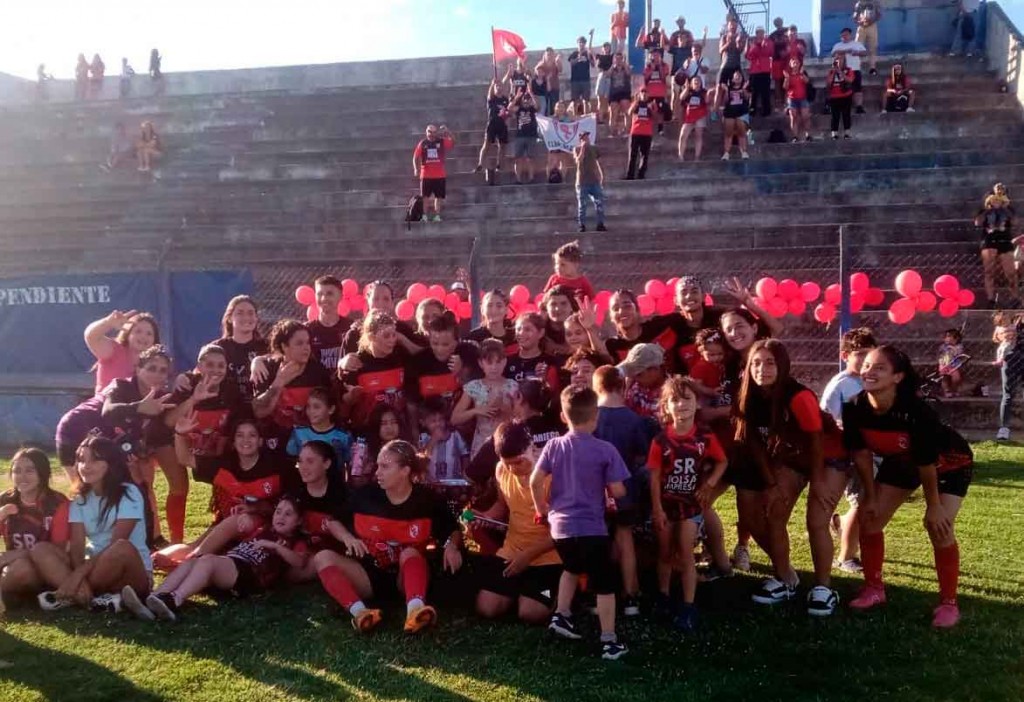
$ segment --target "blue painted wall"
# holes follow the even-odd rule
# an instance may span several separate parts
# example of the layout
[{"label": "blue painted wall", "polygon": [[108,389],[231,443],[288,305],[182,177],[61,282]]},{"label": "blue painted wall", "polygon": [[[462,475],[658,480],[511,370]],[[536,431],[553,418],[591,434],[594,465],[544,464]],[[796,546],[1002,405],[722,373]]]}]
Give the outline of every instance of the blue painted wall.
[{"label": "blue painted wall", "polygon": [[[880,0],[883,15],[879,25],[879,54],[936,51],[948,51],[953,37],[953,22],[956,13],[953,3],[949,0]],[[850,0],[814,0],[813,15],[815,23],[813,32],[820,55],[827,55],[832,45],[839,40],[839,33],[843,27],[853,27],[852,12],[854,2]],[[983,2],[978,17],[977,28],[980,33],[985,26],[984,13],[985,5]]]}]

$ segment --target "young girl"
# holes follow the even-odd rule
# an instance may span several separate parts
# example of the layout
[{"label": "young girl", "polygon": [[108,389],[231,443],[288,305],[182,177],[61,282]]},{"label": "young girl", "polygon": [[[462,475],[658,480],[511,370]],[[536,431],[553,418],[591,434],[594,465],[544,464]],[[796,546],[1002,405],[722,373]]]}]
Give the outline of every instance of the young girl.
[{"label": "young girl", "polygon": [[336,403],[330,389],[321,387],[311,390],[306,403],[305,414],[308,424],[294,427],[285,451],[291,456],[297,456],[304,445],[310,441],[317,440],[327,443],[333,448],[336,456],[336,463],[332,468],[341,478],[348,474],[351,463],[352,435],[335,424]]},{"label": "young girl", "polygon": [[508,319],[508,307],[509,301],[507,295],[499,289],[493,289],[482,296],[480,308],[481,314],[481,326],[471,331],[468,336],[468,340],[480,343],[489,338],[495,338],[502,341],[508,356],[514,355],[518,350],[515,327]]},{"label": "young girl", "polygon": [[490,338],[481,344],[479,362],[483,375],[483,379],[473,380],[466,384],[463,393],[452,412],[451,423],[456,426],[466,424],[475,418],[476,422],[470,453],[474,456],[491,436],[498,425],[510,417],[512,410],[512,404],[518,388],[516,382],[503,376],[507,361],[502,343]]},{"label": "young girl", "polygon": [[810,82],[810,78],[804,69],[802,59],[797,56],[792,56],[789,60],[788,66],[783,79],[783,86],[786,93],[786,109],[789,115],[792,136],[791,143],[798,143],[801,131],[806,141],[811,143],[812,139],[810,133],[810,103],[808,99],[808,86]]},{"label": "young girl", "polygon": [[691,365],[690,376],[699,394],[709,400],[711,406],[720,406],[721,399],[720,388],[724,375],[725,343],[722,334],[718,329],[711,328],[698,331],[696,335],[696,345],[700,358]]},{"label": "young girl", "polygon": [[[887,602],[882,573],[885,552],[884,529],[899,508],[918,487],[922,487],[925,506],[924,525],[932,543],[941,601],[934,611],[933,627],[948,628],[956,625],[960,618],[957,597],[960,559],[954,524],[972,478],[973,456],[970,447],[960,435],[940,422],[932,410],[917,394],[917,377],[908,356],[892,346],[884,345],[869,352],[862,369],[864,391],[843,407],[844,439],[864,484],[865,497],[861,507],[861,549],[865,583],[858,596],[849,603],[853,610],[866,610]],[[877,476],[873,475],[873,455],[883,457]]]},{"label": "young girl", "polygon": [[708,91],[704,87],[703,78],[694,75],[689,81],[680,96],[680,104],[685,109],[683,123],[678,142],[678,157],[680,162],[684,161],[684,157],[690,136],[694,134],[694,160],[699,161],[702,153],[704,133],[707,125],[707,118],[709,111]]},{"label": "young girl", "polygon": [[528,378],[537,378],[546,381],[554,394],[561,390],[557,371],[561,364],[558,358],[544,353],[541,348],[541,343],[544,338],[546,324],[543,316],[538,313],[522,313],[516,320],[516,336],[519,348],[517,353],[508,358],[508,362],[504,369],[505,377],[518,381]]},{"label": "young girl", "polygon": [[297,535],[302,518],[299,502],[287,497],[279,500],[268,527],[230,549],[225,555],[206,555],[184,562],[169,575],[155,592],[144,598],[128,583],[122,590],[121,595],[125,607],[139,618],[148,621],[159,620],[176,621],[180,606],[192,596],[207,589],[214,589],[244,596],[269,589],[280,581],[289,567],[301,568],[307,559],[305,545]]},{"label": "young girl", "polygon": [[741,70],[738,67],[729,79],[728,84],[723,83],[718,86],[715,100],[723,118],[724,142],[722,160],[729,160],[733,142],[735,140],[742,159],[749,159],[747,148],[747,124],[743,118],[749,116],[750,102],[749,85],[746,81]]},{"label": "young girl", "polygon": [[964,354],[964,347],[962,341],[962,334],[958,329],[952,328],[944,331],[943,342],[939,348],[937,363],[940,376],[944,397],[948,398],[955,397],[963,380],[960,370],[951,367],[956,359]]},{"label": "young girl", "polygon": [[177,378],[176,389],[168,402],[174,406],[164,415],[163,420],[167,427],[174,427],[179,418],[194,412],[196,425],[191,438],[193,452],[198,455],[220,455],[229,443],[228,431],[231,418],[248,406],[233,379],[228,379],[228,360],[226,352],[219,346],[208,344],[200,350],[195,371],[183,373]]},{"label": "young girl", "polygon": [[560,285],[572,291],[577,298],[594,300],[595,294],[594,288],[582,271],[583,251],[578,240],[560,246],[553,255],[554,273],[549,278],[543,290],[545,293],[556,285]]},{"label": "young girl", "polygon": [[352,453],[351,481],[358,486],[370,481],[376,470],[375,461],[381,447],[388,442],[400,439],[411,440],[412,436],[406,424],[404,416],[388,405],[382,403],[375,406],[371,412],[363,434],[356,439]]},{"label": "young girl", "polygon": [[213,343],[224,350],[228,363],[228,378],[236,383],[242,398],[247,402],[251,402],[253,395],[253,385],[250,375],[250,366],[255,358],[269,353],[269,344],[259,333],[259,315],[255,300],[246,294],[232,297],[227,306],[221,321],[222,337]]},{"label": "young girl", "polygon": [[49,484],[51,473],[49,460],[43,451],[32,447],[18,450],[11,459],[9,478],[14,487],[0,494],[0,532],[3,536],[6,549],[0,558],[0,615],[4,609],[4,601],[10,601],[14,598],[38,594],[46,585],[31,559],[30,554],[37,544],[48,542],[63,544],[68,539],[68,500],[64,495],[52,489]]},{"label": "young girl", "polygon": [[[107,316],[88,325],[85,331],[85,344],[96,359],[94,369],[96,373],[95,392],[99,395],[114,379],[130,377],[136,365],[139,354],[143,351],[160,342],[159,330],[155,319],[150,313],[140,313],[133,310],[123,312],[115,310]],[[111,338],[110,334],[115,332],[115,337]]]},{"label": "young girl", "polygon": [[[719,484],[726,469],[725,452],[713,433],[698,429],[695,422],[698,405],[698,391],[691,379],[672,375],[663,387],[659,408],[664,429],[651,444],[647,465],[649,470],[653,525],[658,538],[659,556],[657,567],[658,584],[662,608],[674,613],[673,625],[684,631],[692,631],[696,625],[696,610],[694,604],[697,580],[696,564],[693,551],[697,541],[704,510],[710,508],[709,500],[712,490]],[[683,602],[679,609],[670,606],[671,578],[675,570],[681,571]],[[727,559],[724,543],[720,538],[711,544],[720,561]]]},{"label": "young girl", "polygon": [[145,510],[142,492],[131,481],[125,454],[119,445],[106,437],[92,436],[83,441],[77,453],[76,467],[80,479],[76,494],[69,507],[70,534],[68,548],[47,542],[39,543],[30,553],[30,558],[47,586],[55,589],[39,594],[40,607],[47,610],[56,610],[75,604],[105,611],[120,611],[120,591],[128,584],[138,593],[148,593],[152,585],[152,566],[146,539]]},{"label": "young girl", "polygon": [[591,351],[605,357],[608,362],[612,360],[604,341],[600,335],[596,321],[595,308],[594,304],[586,299],[580,306],[580,310],[571,314],[564,322],[564,329],[565,341],[571,352],[584,351]]}]

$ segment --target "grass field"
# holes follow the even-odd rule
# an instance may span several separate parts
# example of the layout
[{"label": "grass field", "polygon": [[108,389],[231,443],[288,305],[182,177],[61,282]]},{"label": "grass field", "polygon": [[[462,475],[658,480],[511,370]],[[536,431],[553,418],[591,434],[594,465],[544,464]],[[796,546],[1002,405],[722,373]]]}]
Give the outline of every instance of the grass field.
[{"label": "grass field", "polygon": [[[697,597],[703,612],[701,633],[687,639],[645,618],[623,622],[621,629],[632,649],[629,657],[616,663],[601,662],[594,654],[595,623],[589,615],[580,618],[588,638],[579,643],[554,641],[545,632],[509,622],[487,623],[473,618],[464,605],[444,605],[439,628],[418,639],[402,636],[397,610],[371,638],[359,638],[316,584],[235,602],[202,599],[186,608],[183,622],[170,626],[148,625],[126,617],[12,608],[0,626],[0,701],[31,700],[344,700],[699,700],[1024,700],[1024,448],[977,444],[978,469],[958,523],[962,554],[961,625],[953,631],[935,632],[928,625],[937,590],[930,547],[921,524],[923,505],[919,499],[903,509],[887,532],[889,603],[885,609],[859,617],[844,609],[828,621],[812,621],[797,603],[768,611],[748,601],[759,573],[702,586]],[[811,564],[800,510],[791,525],[797,566],[805,577]],[[196,489],[190,502],[189,527],[193,534],[205,525],[206,490]],[[843,576],[836,581],[842,600],[849,600],[860,580]],[[726,519],[734,519],[728,494],[722,501]],[[762,572],[767,559],[755,551]]]}]

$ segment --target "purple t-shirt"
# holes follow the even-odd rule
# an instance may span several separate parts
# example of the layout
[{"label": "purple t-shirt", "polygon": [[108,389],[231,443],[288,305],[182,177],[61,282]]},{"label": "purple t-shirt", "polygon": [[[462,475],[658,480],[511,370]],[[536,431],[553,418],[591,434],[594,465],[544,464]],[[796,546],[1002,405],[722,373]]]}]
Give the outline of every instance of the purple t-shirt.
[{"label": "purple t-shirt", "polygon": [[588,536],[607,536],[605,487],[611,484],[627,480],[631,475],[614,445],[591,435],[571,431],[566,435],[552,439],[545,445],[535,467],[551,476],[548,519],[551,525],[552,538],[557,539]]}]

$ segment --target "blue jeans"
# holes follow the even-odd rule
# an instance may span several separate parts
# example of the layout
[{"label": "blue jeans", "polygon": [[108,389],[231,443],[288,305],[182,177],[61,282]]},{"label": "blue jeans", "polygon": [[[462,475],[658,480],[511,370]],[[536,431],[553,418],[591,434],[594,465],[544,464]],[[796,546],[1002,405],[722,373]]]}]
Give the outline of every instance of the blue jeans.
[{"label": "blue jeans", "polygon": [[599,183],[591,184],[577,185],[576,190],[578,206],[578,224],[583,227],[586,222],[587,205],[588,200],[592,200],[595,206],[597,222],[599,226],[604,224],[604,196],[602,187]]},{"label": "blue jeans", "polygon": [[1014,400],[1017,393],[1024,384],[1024,361],[1015,354],[1006,357],[1001,368],[1002,390],[999,412],[1000,427],[1008,427],[1011,419]]},{"label": "blue jeans", "polygon": [[[976,53],[978,46],[978,39],[981,29],[979,25],[979,12],[975,10],[958,17],[954,29],[954,35],[950,51],[951,54],[958,54],[963,52],[970,53]],[[973,38],[968,41],[964,41],[962,37],[962,21],[965,16],[971,16],[975,29]]]}]

